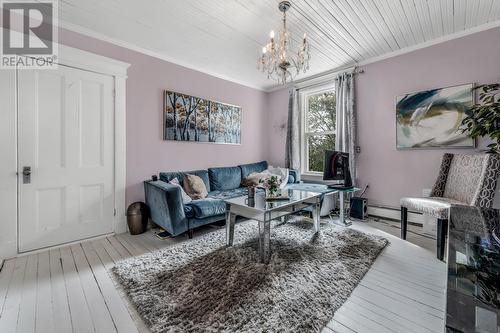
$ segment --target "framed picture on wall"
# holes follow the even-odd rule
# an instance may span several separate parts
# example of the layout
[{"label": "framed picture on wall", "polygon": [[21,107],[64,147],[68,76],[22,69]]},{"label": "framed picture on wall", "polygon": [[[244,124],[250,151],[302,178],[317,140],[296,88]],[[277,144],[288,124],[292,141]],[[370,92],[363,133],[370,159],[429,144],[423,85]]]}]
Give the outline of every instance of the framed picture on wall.
[{"label": "framed picture on wall", "polygon": [[460,127],[468,109],[472,106],[474,101],[473,92],[473,83],[456,86],[427,90],[398,96],[396,100],[396,139],[397,149],[420,149],[443,148],[475,148],[476,141],[460,131]]},{"label": "framed picture on wall", "polygon": [[225,144],[241,144],[241,131],[242,109],[241,107],[205,99],[171,91],[165,90],[164,95],[163,125],[164,131],[164,140],[185,141],[210,143]]}]

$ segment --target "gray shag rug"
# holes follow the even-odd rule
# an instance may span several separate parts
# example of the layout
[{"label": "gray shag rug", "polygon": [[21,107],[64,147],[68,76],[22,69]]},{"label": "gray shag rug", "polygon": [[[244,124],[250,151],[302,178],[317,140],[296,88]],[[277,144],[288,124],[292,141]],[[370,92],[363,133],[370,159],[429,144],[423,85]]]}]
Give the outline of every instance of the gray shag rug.
[{"label": "gray shag rug", "polygon": [[237,224],[235,228],[235,246],[225,247],[225,230],[221,229],[159,251],[117,263],[113,270],[129,297],[152,332],[319,332],[331,319],[336,311],[347,299],[382,250],[389,243],[386,239],[347,228],[330,224],[322,224],[320,234],[313,234],[312,223],[297,218],[286,223],[275,222],[271,230],[272,257],[268,265],[258,263],[257,221],[249,221]]}]

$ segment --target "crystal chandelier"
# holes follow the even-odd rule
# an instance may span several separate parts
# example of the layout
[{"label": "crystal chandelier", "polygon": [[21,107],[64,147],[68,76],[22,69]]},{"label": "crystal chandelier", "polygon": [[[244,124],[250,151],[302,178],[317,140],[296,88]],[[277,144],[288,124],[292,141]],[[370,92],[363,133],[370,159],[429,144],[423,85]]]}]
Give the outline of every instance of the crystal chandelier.
[{"label": "crystal chandelier", "polygon": [[279,40],[275,40],[275,35],[274,31],[270,31],[270,42],[262,48],[262,55],[258,61],[258,69],[264,73],[267,73],[267,77],[277,80],[280,84],[285,84],[292,81],[301,71],[305,73],[309,68],[310,53],[309,50],[309,44],[304,33],[302,44],[296,53],[291,52],[291,35],[286,26],[286,13],[291,6],[290,1],[283,1],[279,3],[279,9],[283,14],[283,26],[279,33]]}]

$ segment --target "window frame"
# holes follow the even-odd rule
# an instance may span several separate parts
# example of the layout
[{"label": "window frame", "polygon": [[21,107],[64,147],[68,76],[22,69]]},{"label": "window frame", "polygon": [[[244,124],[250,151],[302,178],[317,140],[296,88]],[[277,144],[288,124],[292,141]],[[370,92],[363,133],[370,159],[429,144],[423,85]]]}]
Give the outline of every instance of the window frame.
[{"label": "window frame", "polygon": [[299,90],[299,100],[300,122],[300,146],[301,174],[307,176],[322,177],[323,172],[313,171],[309,170],[309,160],[308,137],[315,135],[325,135],[332,134],[336,135],[337,129],[333,131],[313,132],[307,131],[307,120],[308,105],[307,101],[309,97],[329,91],[333,91],[335,94],[335,87],[333,83],[329,83],[325,84],[317,85],[313,87]]}]

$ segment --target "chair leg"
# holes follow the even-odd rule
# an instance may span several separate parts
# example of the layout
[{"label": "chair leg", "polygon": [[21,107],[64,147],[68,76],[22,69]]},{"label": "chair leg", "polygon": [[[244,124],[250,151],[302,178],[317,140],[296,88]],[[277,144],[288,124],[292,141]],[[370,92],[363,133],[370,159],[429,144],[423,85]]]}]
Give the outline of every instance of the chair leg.
[{"label": "chair leg", "polygon": [[437,257],[439,260],[443,260],[446,246],[446,240],[448,225],[448,219],[437,219]]},{"label": "chair leg", "polygon": [[407,223],[408,209],[405,207],[401,207],[401,238],[404,240],[406,240],[407,230]]},{"label": "chair leg", "polygon": [[193,229],[188,229],[188,238],[191,239],[193,238]]}]

